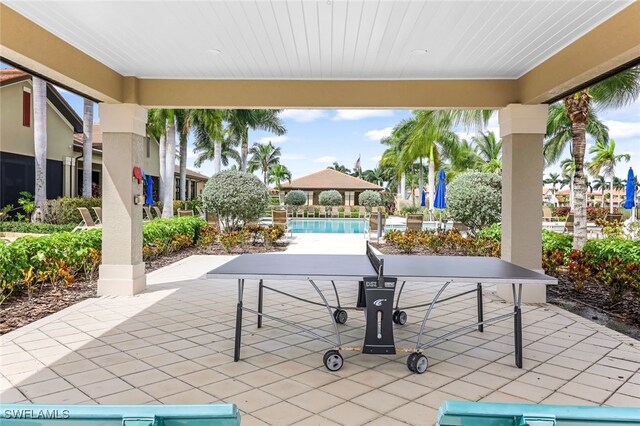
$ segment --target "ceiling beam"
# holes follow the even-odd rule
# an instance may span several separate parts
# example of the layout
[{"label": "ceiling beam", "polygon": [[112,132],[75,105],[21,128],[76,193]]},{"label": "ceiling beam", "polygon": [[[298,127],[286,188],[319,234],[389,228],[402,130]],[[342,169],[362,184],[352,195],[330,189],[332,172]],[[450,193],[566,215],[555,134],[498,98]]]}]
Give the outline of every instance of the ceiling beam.
[{"label": "ceiling beam", "polygon": [[620,68],[633,63],[640,59],[640,2],[634,2],[574,42],[518,79],[520,103],[529,104],[544,103],[572,93],[597,81],[600,77]]},{"label": "ceiling beam", "polygon": [[35,75],[40,76],[54,83],[95,100],[110,102],[123,102],[123,77],[119,74],[36,24],[5,5],[0,3],[0,56],[4,61],[17,65]]},{"label": "ceiling beam", "polygon": [[500,108],[517,101],[517,86],[514,80],[184,80],[162,79],[140,79],[138,82],[139,100],[142,105],[157,107],[179,107],[258,108],[268,107],[281,108],[480,108]]}]

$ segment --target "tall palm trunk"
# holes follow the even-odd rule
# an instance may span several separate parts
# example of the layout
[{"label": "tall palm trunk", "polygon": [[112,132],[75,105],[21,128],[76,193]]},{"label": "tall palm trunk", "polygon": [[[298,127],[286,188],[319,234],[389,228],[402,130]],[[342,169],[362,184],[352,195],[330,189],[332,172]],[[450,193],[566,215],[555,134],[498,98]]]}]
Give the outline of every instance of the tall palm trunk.
[{"label": "tall palm trunk", "polygon": [[92,138],[93,116],[93,101],[84,98],[83,121],[83,187],[82,196],[86,198],[92,197]]},{"label": "tall palm trunk", "polygon": [[47,106],[46,101],[46,82],[38,77],[33,76],[33,102],[34,124],[34,142],[35,164],[35,195],[34,199],[36,208],[33,213],[33,219],[41,218],[45,203],[47,198],[46,189],[47,185],[46,176],[47,136],[46,110]]},{"label": "tall palm trunk", "polygon": [[400,181],[400,185],[401,199],[403,200],[406,198],[404,198],[406,194],[406,173],[402,173]]},{"label": "tall palm trunk", "polygon": [[268,182],[267,183],[268,177],[268,171],[267,169],[263,169],[263,182],[266,186]]},{"label": "tall palm trunk", "polygon": [[613,191],[614,187],[613,176],[611,177],[610,186],[610,190],[609,209],[611,214],[613,214],[614,205],[613,204]]},{"label": "tall palm trunk", "polygon": [[605,203],[605,189],[603,185],[601,192],[601,196],[602,198],[601,207],[603,207],[604,209]]},{"label": "tall palm trunk", "polygon": [[185,201],[186,199],[186,174],[187,152],[187,140],[188,134],[181,128],[180,135],[180,164],[179,168],[180,190],[180,200]]},{"label": "tall palm trunk", "polygon": [[160,136],[159,145],[159,187],[158,192],[160,201],[164,201],[164,197],[166,184],[166,137],[164,134]]},{"label": "tall palm trunk", "polygon": [[243,132],[241,150],[241,171],[246,172],[247,168],[248,150],[249,152],[248,143],[248,128],[244,128]]},{"label": "tall palm trunk", "polygon": [[572,123],[572,149],[575,165],[575,169],[573,177],[573,196],[574,228],[573,249],[578,250],[582,249],[587,240],[586,194],[586,187],[584,171],[584,158],[586,146],[586,137],[585,130],[590,108],[590,96],[585,89],[564,99],[568,116]]},{"label": "tall palm trunk", "polygon": [[429,208],[432,212],[434,208],[435,186],[435,161],[433,157],[433,149],[429,161],[428,179],[429,199]]},{"label": "tall palm trunk", "polygon": [[213,170],[214,174],[218,173],[221,171],[222,161],[222,142],[216,142],[214,146],[214,157]]},{"label": "tall palm trunk", "polygon": [[423,166],[423,161],[422,157],[419,157],[419,180],[418,182],[420,198],[422,196],[422,192],[424,189],[424,185]]},{"label": "tall palm trunk", "polygon": [[175,190],[175,129],[175,122],[170,121],[167,126],[166,137],[166,151],[165,174],[165,182],[166,182],[164,194],[162,216],[164,218],[169,218],[173,217],[173,205]]}]

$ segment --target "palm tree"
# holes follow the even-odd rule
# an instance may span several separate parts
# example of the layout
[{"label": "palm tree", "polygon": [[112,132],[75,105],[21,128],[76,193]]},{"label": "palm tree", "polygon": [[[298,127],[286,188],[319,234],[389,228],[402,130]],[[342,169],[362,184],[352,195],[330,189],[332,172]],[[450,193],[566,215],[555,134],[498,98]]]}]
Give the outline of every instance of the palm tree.
[{"label": "palm tree", "polygon": [[602,198],[601,206],[604,207],[605,201],[605,190],[607,185],[605,176],[599,175],[592,180],[592,185],[594,190],[600,190],[601,192],[601,200]]},{"label": "palm tree", "polygon": [[34,200],[36,208],[33,210],[32,220],[37,220],[41,217],[47,197],[46,190],[47,185],[46,178],[47,136],[47,103],[46,99],[47,85],[46,81],[34,76],[32,77],[33,89],[34,136],[35,183],[35,193]]},{"label": "palm tree", "polygon": [[166,123],[167,119],[165,110],[159,109],[150,109],[148,112],[147,124],[146,129],[147,136],[155,140],[159,145],[159,186],[158,191],[160,200],[164,200],[164,195],[166,183]]},{"label": "palm tree", "polygon": [[186,172],[188,135],[190,131],[190,111],[185,109],[175,110],[176,121],[179,137],[179,196],[180,200],[185,201],[186,199]]},{"label": "palm tree", "polygon": [[270,141],[268,144],[263,144],[255,143],[250,150],[251,158],[248,165],[248,171],[252,173],[257,170],[260,169],[263,175],[263,182],[266,186],[268,182],[268,171],[273,166],[279,164],[280,160],[281,150],[279,147],[275,148]]},{"label": "palm tree", "polygon": [[332,166],[327,167],[330,169],[332,169],[346,174],[350,174],[351,172],[352,171],[345,166],[340,164],[336,161],[334,161]]},{"label": "palm tree", "polygon": [[223,118],[228,124],[228,130],[235,140],[240,141],[241,147],[241,171],[247,171],[247,159],[249,150],[248,143],[249,136],[248,135],[249,129],[254,130],[264,130],[279,135],[286,133],[286,129],[279,115],[281,110],[271,109],[232,109],[223,111]]},{"label": "palm tree", "polygon": [[[625,70],[604,80],[565,98],[563,102],[566,117],[570,119],[570,137],[565,137],[564,145],[571,139],[571,152],[575,161],[574,186],[574,217],[575,221],[574,230],[573,248],[579,250],[586,244],[587,235],[586,208],[586,188],[584,182],[584,156],[586,148],[586,133],[592,133],[589,129],[592,125],[593,107],[597,109],[612,108],[618,108],[632,103],[640,93],[640,68],[636,66]],[[547,136],[554,134],[548,130],[556,130],[562,126],[548,126]],[[596,140],[607,140],[607,137],[596,137]],[[562,151],[558,145],[555,152]],[[560,117],[557,121],[567,121]]]},{"label": "palm tree", "polygon": [[[225,130],[223,124],[223,111],[215,109],[192,109],[189,114],[190,126],[193,129],[195,138],[194,148],[194,152],[200,152],[194,164],[199,167],[206,160],[213,160],[213,170],[214,174],[219,173],[221,169],[222,164],[227,165],[228,161],[230,147],[235,144],[235,140],[229,139],[225,140]],[[226,149],[227,154],[223,156],[223,151]]]},{"label": "palm tree", "polygon": [[86,198],[92,198],[92,139],[93,117],[93,112],[94,106],[93,101],[85,98],[83,107],[83,185],[82,196]]},{"label": "palm tree", "polygon": [[374,183],[378,185],[382,186],[385,180],[385,170],[379,166],[373,169],[363,171],[363,177],[366,181]]},{"label": "palm tree", "polygon": [[269,170],[269,177],[268,179],[269,183],[273,183],[276,189],[280,190],[283,181],[287,180],[287,181],[291,182],[292,177],[291,173],[287,167],[281,164],[276,164],[271,166]]},{"label": "palm tree", "polygon": [[162,217],[165,218],[169,218],[173,217],[173,203],[175,196],[175,167],[176,145],[176,115],[175,110],[168,109],[163,111],[165,111],[167,118],[166,136],[165,141],[166,145],[165,152],[166,157],[165,166],[165,186],[163,202]]},{"label": "palm tree", "polygon": [[609,141],[597,140],[595,145],[590,149],[589,153],[595,154],[593,159],[588,166],[588,171],[593,175],[599,175],[602,170],[604,177],[609,177],[610,181],[610,190],[611,194],[609,207],[610,213],[613,213],[613,191],[614,187],[615,167],[621,160],[630,161],[630,154],[616,154],[615,149],[616,145],[615,140],[611,139]]},{"label": "palm tree", "polygon": [[496,137],[495,133],[492,131],[487,132],[482,132],[471,140],[475,143],[478,154],[484,164],[481,165],[482,171],[487,172],[500,173],[502,169],[501,156],[502,140]]},{"label": "palm tree", "polygon": [[570,193],[569,197],[570,207],[573,211],[574,203],[574,183],[575,163],[572,158],[566,158],[560,162],[560,165],[565,184],[569,186]]},{"label": "palm tree", "polygon": [[548,178],[543,180],[544,185],[545,184],[550,184],[552,187],[552,191],[555,196],[556,190],[556,186],[561,183],[561,181],[560,174],[556,173],[550,173]]}]

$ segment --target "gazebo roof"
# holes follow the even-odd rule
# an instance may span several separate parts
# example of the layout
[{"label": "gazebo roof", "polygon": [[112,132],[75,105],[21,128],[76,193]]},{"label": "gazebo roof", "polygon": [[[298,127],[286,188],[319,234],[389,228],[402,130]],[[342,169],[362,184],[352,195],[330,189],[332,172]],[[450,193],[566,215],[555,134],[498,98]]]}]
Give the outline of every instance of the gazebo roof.
[{"label": "gazebo roof", "polygon": [[381,186],[371,183],[359,178],[328,168],[316,172],[291,181],[282,185],[282,189],[302,189],[306,190],[317,189],[327,190],[331,189],[342,190],[357,190],[355,191],[369,190],[380,191],[384,189]]}]

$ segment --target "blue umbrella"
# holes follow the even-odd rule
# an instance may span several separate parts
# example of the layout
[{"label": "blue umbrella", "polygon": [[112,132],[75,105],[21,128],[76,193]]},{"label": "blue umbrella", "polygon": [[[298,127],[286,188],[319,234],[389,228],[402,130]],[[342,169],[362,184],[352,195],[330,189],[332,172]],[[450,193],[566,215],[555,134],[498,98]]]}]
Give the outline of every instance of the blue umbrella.
[{"label": "blue umbrella", "polygon": [[424,207],[426,206],[426,192],[425,190],[421,190],[421,206]]},{"label": "blue umbrella", "polygon": [[147,183],[146,194],[146,204],[148,205],[152,205],[153,203],[153,180],[152,176],[148,175],[147,174],[147,178],[146,183]]},{"label": "blue umbrella", "polygon": [[635,199],[635,183],[634,174],[632,169],[630,166],[628,173],[626,187],[626,199],[623,205],[624,209],[631,209],[636,206]]},{"label": "blue umbrella", "polygon": [[446,208],[445,196],[446,192],[446,177],[444,169],[441,169],[439,172],[437,177],[438,181],[435,194],[434,203],[434,208],[442,209]]}]

